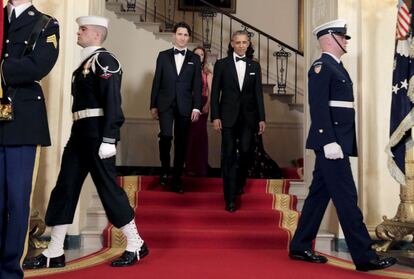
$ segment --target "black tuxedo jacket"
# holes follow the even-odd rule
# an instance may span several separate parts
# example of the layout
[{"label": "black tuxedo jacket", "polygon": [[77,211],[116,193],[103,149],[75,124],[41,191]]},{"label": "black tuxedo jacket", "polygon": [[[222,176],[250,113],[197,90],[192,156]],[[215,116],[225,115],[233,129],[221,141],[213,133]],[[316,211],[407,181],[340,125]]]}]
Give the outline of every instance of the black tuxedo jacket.
[{"label": "black tuxedo jacket", "polygon": [[211,120],[221,119],[223,127],[233,127],[241,113],[243,118],[250,127],[257,129],[257,125],[259,121],[265,121],[265,115],[262,88],[260,64],[250,59],[246,60],[246,70],[242,90],[240,90],[235,62],[232,55],[217,61],[214,68],[211,97]]},{"label": "black tuxedo jacket", "polygon": [[155,74],[152,87],[150,109],[157,108],[159,113],[161,113],[176,105],[180,114],[183,116],[190,116],[193,109],[197,109],[201,110],[202,100],[202,96],[201,64],[199,56],[195,54],[191,51],[187,50],[183,64],[179,76],[177,73],[173,49],[173,48],[160,52],[157,61]]},{"label": "black tuxedo jacket", "polygon": [[[3,60],[1,63],[2,84],[5,94],[13,95],[14,115],[15,119],[11,121],[0,122],[0,145],[40,145],[47,146],[51,144],[50,140],[46,109],[44,96],[39,81],[49,73],[55,64],[58,57],[59,49],[59,24],[55,19],[51,19],[47,25],[43,29],[35,44],[34,49],[28,54],[22,57],[21,56],[26,46],[29,37],[36,23],[42,15],[33,5],[27,9],[16,19],[9,24],[7,13],[7,7],[4,8],[4,35]],[[16,90],[6,90],[11,87]]]}]

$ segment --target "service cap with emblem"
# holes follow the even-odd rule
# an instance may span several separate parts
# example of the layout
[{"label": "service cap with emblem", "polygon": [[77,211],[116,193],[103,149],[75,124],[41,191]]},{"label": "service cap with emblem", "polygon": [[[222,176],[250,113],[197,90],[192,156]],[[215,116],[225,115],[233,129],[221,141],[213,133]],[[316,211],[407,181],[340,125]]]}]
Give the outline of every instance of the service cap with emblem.
[{"label": "service cap with emblem", "polygon": [[103,27],[108,28],[109,21],[107,18],[99,16],[81,16],[76,19],[76,23],[77,22],[79,26],[92,25],[102,26]]},{"label": "service cap with emblem", "polygon": [[352,38],[347,34],[347,21],[343,19],[338,19],[336,20],[330,21],[321,25],[320,25],[313,30],[313,34],[319,39],[322,36],[328,34],[336,34],[342,36],[343,36],[348,40]]}]

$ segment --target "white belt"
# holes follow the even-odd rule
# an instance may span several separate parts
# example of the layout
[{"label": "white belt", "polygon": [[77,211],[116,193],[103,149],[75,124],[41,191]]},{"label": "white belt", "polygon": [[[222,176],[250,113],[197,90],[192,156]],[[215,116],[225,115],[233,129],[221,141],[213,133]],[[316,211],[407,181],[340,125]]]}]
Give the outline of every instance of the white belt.
[{"label": "white belt", "polygon": [[354,108],[354,102],[346,101],[329,101],[329,106],[332,107],[351,108]]},{"label": "white belt", "polygon": [[95,117],[103,116],[104,114],[104,112],[102,108],[96,108],[92,109],[87,109],[79,111],[73,113],[73,120],[76,121],[84,118]]}]

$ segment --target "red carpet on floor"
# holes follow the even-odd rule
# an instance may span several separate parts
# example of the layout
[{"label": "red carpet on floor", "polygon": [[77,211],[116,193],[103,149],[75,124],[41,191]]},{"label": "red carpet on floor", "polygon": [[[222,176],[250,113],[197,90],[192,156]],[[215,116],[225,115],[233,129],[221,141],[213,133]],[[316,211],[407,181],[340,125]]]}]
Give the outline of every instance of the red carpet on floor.
[{"label": "red carpet on floor", "polygon": [[296,198],[287,194],[290,186],[289,180],[249,180],[245,188],[245,193],[238,202],[239,208],[235,213],[229,213],[224,210],[224,204],[221,179],[203,178],[184,178],[185,194],[182,195],[166,191],[159,186],[157,177],[120,177],[120,183],[128,194],[130,202],[136,208],[136,222],[141,235],[148,245],[150,252],[149,256],[133,266],[125,268],[110,268],[109,260],[120,253],[123,249],[113,250],[125,246],[125,240],[118,230],[111,225],[104,231],[105,249],[94,257],[86,258],[91,262],[81,267],[82,259],[70,263],[66,269],[55,274],[56,270],[45,270],[49,273],[26,272],[27,277],[36,278],[64,279],[68,278],[121,278],[126,279],[139,278],[172,279],[179,278],[216,279],[227,278],[231,279],[272,278],[389,278],[393,275],[399,278],[410,278],[413,274],[394,272],[372,274],[353,271],[353,265],[348,262],[330,258],[332,264],[312,264],[289,260],[287,252],[288,243],[297,223]]}]

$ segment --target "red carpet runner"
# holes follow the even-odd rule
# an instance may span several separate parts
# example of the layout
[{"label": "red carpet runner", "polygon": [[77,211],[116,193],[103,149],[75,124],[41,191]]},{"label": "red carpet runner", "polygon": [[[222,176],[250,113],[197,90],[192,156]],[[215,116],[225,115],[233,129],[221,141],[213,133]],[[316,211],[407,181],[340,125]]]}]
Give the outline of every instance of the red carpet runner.
[{"label": "red carpet runner", "polygon": [[169,279],[182,278],[213,279],[230,278],[245,279],[258,278],[262,279],[271,278],[390,278],[384,275],[408,278],[414,274],[394,272],[372,274],[355,272],[353,265],[348,262],[330,258],[330,264],[323,265],[306,263],[289,260],[287,253],[288,243],[297,221],[296,198],[287,194],[289,189],[289,181],[277,180],[249,180],[239,204],[239,210],[234,213],[229,213],[224,210],[224,205],[221,179],[186,178],[184,182],[185,194],[181,195],[163,190],[158,184],[158,179],[154,177],[124,177],[119,180],[128,194],[130,202],[136,209],[136,220],[140,233],[150,249],[150,255],[134,266],[125,268],[110,268],[108,261],[121,253],[125,241],[120,231],[110,226],[104,232],[105,244],[112,249],[104,249],[96,254],[70,263],[64,270],[27,271],[26,277],[37,278],[101,278],[120,278],[124,279],[141,278]]}]

